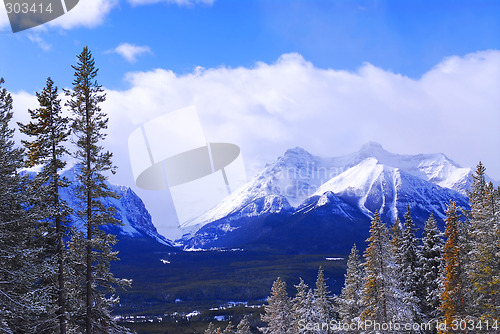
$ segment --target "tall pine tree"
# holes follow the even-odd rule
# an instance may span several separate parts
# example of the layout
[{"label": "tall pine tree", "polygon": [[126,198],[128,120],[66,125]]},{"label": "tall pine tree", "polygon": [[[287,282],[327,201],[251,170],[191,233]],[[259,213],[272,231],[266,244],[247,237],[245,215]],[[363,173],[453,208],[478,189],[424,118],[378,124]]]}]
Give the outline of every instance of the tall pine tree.
[{"label": "tall pine tree", "polygon": [[84,306],[85,312],[82,316],[84,321],[82,329],[88,334],[109,331],[118,327],[110,315],[110,307],[119,300],[113,297],[107,298],[105,292],[114,293],[116,286],[127,286],[131,282],[127,280],[115,278],[110,269],[110,262],[117,259],[117,253],[112,250],[113,246],[117,241],[116,237],[104,231],[103,227],[120,223],[114,216],[115,212],[114,208],[104,206],[101,199],[108,197],[117,197],[116,193],[110,190],[106,180],[105,172],[114,172],[115,169],[111,161],[112,153],[105,150],[101,143],[105,138],[108,121],[107,115],[101,110],[100,104],[105,101],[105,95],[101,86],[96,79],[98,72],[90,50],[86,46],[77,57],[78,61],[76,66],[72,66],[75,71],[72,91],[67,89],[66,93],[69,98],[67,104],[74,116],[72,127],[76,146],[75,157],[78,162],[76,172],[76,178],[80,184],[77,188],[77,195],[81,202],[81,208],[77,212],[80,219],[81,233],[75,231],[71,245],[75,252],[77,267],[74,273],[84,273],[85,277],[75,283],[84,283],[83,294],[76,293],[75,300],[83,296],[84,300],[80,300]]},{"label": "tall pine tree", "polygon": [[424,297],[421,302],[421,309],[424,321],[435,321],[439,319],[441,315],[440,310],[441,278],[442,257],[443,245],[442,234],[438,229],[436,220],[432,213],[425,224],[422,239],[421,262],[424,292]]},{"label": "tall pine tree", "polygon": [[249,318],[247,314],[246,316],[243,317],[243,318],[239,323],[237,327],[236,334],[251,334]]},{"label": "tall pine tree", "polygon": [[13,116],[12,109],[12,96],[5,88],[1,88],[4,80],[0,77],[0,222],[0,331],[7,333],[42,333],[47,329],[42,324],[44,315],[49,311],[45,303],[50,299],[50,291],[46,290],[46,285],[39,282],[43,279],[45,265],[43,257],[44,247],[42,239],[45,228],[36,224],[37,213],[31,207],[32,197],[34,193],[33,185],[28,177],[19,175],[18,170],[23,167],[23,150],[16,147],[13,139],[15,130],[9,127]]},{"label": "tall pine tree", "polygon": [[68,152],[64,145],[70,133],[68,125],[70,119],[62,116],[60,103],[57,88],[49,77],[45,87],[41,93],[36,93],[39,104],[39,108],[29,111],[32,121],[24,125],[19,123],[21,133],[35,138],[31,141],[23,140],[23,144],[26,148],[28,157],[26,163],[28,167],[40,165],[44,167],[35,177],[38,183],[37,192],[39,199],[36,204],[43,207],[41,217],[42,221],[49,222],[49,234],[45,237],[47,244],[56,246],[48,250],[47,255],[57,263],[57,274],[55,291],[57,295],[57,315],[59,326],[59,333],[66,334],[66,297],[65,286],[66,282],[65,255],[66,250],[64,239],[68,233],[68,228],[65,223],[66,217],[69,213],[69,209],[64,201],[60,199],[60,188],[67,186],[67,180],[61,179],[59,172],[67,164],[62,159]]},{"label": "tall pine tree", "polygon": [[423,290],[422,280],[420,276],[422,273],[420,266],[420,255],[418,241],[415,234],[416,230],[411,214],[410,207],[408,206],[404,217],[405,219],[404,227],[402,233],[400,248],[398,252],[398,256],[401,260],[401,266],[399,269],[400,282],[402,283],[400,288],[404,291],[404,302],[411,312],[411,317],[406,320],[416,324],[421,321],[420,306],[420,302],[424,295]]},{"label": "tall pine tree", "polygon": [[299,332],[300,321],[307,321],[307,319],[310,309],[307,308],[307,297],[309,289],[308,285],[304,281],[302,278],[299,278],[299,284],[294,286],[297,290],[296,294],[292,301],[293,306],[294,320],[294,328],[295,332]]},{"label": "tall pine tree", "polygon": [[345,276],[345,282],[340,295],[335,297],[335,310],[337,313],[341,322],[348,324],[357,323],[360,321],[360,316],[362,312],[362,300],[363,282],[364,278],[362,265],[360,261],[359,254],[357,247],[354,245],[351,250],[347,263],[347,272]]},{"label": "tall pine tree", "polygon": [[[361,316],[361,321],[371,320],[381,324],[391,322],[406,322],[411,318],[412,314],[410,310],[404,302],[405,293],[399,289],[398,277],[396,273],[394,252],[389,237],[389,232],[385,224],[381,222],[379,213],[376,211],[372,220],[370,231],[370,237],[366,240],[369,244],[364,254],[365,261],[364,265],[365,279],[363,291],[363,309]],[[376,333],[377,331],[373,328],[368,328],[366,333]]]},{"label": "tall pine tree", "polygon": [[271,291],[271,295],[268,299],[268,305],[264,306],[265,313],[261,315],[261,320],[267,323],[266,327],[259,328],[259,331],[266,334],[291,334],[295,333],[294,328],[294,319],[291,300],[288,296],[286,289],[286,283],[278,277],[276,281],[273,284]]},{"label": "tall pine tree", "polygon": [[473,184],[469,193],[470,207],[468,214],[470,225],[470,236],[469,263],[467,267],[475,301],[473,311],[475,316],[484,320],[492,320],[497,319],[500,314],[498,298],[500,294],[500,283],[497,279],[500,263],[497,229],[498,231],[498,221],[495,213],[498,209],[497,197],[493,185],[486,182],[485,177],[486,168],[480,162],[473,177]]},{"label": "tall pine tree", "polygon": [[317,277],[316,283],[316,287],[314,290],[314,299],[317,311],[318,311],[318,323],[328,323],[333,316],[332,299],[330,293],[326,284],[326,280],[324,276],[324,269],[320,266]]},{"label": "tall pine tree", "polygon": [[454,333],[451,324],[457,320],[465,320],[467,315],[464,294],[464,289],[465,285],[463,272],[464,268],[463,257],[463,244],[460,236],[461,230],[458,210],[454,201],[450,201],[446,214],[446,226],[445,235],[447,239],[443,249],[444,266],[443,289],[441,296],[441,308],[446,326],[446,330],[441,330],[440,333],[443,334]]},{"label": "tall pine tree", "polygon": [[[319,324],[320,322],[320,313],[316,304],[316,300],[313,292],[304,281],[301,277],[299,284],[295,286],[297,290],[296,296],[292,301],[293,305],[294,317],[295,322],[294,327],[294,333],[315,334],[320,332]],[[316,328],[303,330],[303,327],[307,325],[314,328],[313,324],[317,324]]]}]

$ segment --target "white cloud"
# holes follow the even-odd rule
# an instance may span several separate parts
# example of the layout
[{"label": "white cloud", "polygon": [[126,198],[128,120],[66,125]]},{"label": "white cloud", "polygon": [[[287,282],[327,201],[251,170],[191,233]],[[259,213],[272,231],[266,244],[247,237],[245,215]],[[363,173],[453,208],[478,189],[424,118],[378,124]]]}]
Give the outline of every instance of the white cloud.
[{"label": "white cloud", "polygon": [[129,62],[131,63],[135,63],[136,62],[138,57],[142,55],[148,54],[152,54],[150,47],[146,46],[139,46],[127,43],[123,43],[119,45],[119,46],[112,50],[108,51],[108,53],[117,53]]},{"label": "white cloud", "polygon": [[93,28],[102,24],[111,10],[119,4],[119,0],[80,0],[75,7],[64,15],[48,23],[48,25],[65,29],[70,29],[80,27]]},{"label": "white cloud", "polygon": [[10,27],[10,23],[8,17],[5,7],[6,6],[0,5],[0,31],[11,31]]},{"label": "white cloud", "polygon": [[[229,142],[239,145],[248,170],[273,160],[289,147],[302,146],[314,154],[324,156],[336,156],[356,151],[368,140],[378,141],[389,151],[408,154],[442,152],[463,166],[472,167],[480,160],[484,162],[490,176],[500,180],[500,131],[498,131],[500,98],[500,51],[493,50],[470,54],[464,57],[451,57],[444,60],[418,79],[413,79],[366,64],[354,72],[318,68],[297,54],[285,54],[272,64],[259,63],[253,68],[230,68],[198,69],[189,74],[179,75],[164,69],[131,73],[126,77],[132,87],[123,91],[107,90],[107,100],[103,106],[110,119],[107,147],[114,152],[114,161],[120,168],[113,182],[130,186],[134,183],[129,162],[127,145],[128,135],[141,124],[158,116],[188,105],[196,105],[207,140],[211,142]],[[156,225],[161,232],[168,233],[176,224],[174,216],[167,216],[168,199],[166,194],[143,191],[135,188],[152,214]]]},{"label": "white cloud", "polygon": [[[214,140],[228,140],[241,143],[252,156],[262,155],[262,144],[271,152],[270,157],[293,145],[301,145],[318,154],[328,155],[345,153],[353,150],[370,139],[379,141],[395,152],[420,152],[441,151],[468,165],[491,153],[491,145],[500,142],[493,120],[498,120],[498,107],[500,100],[496,90],[500,85],[500,51],[487,51],[466,56],[447,59],[417,80],[383,70],[366,63],[356,73],[316,68],[297,54],[285,54],[274,64],[259,63],[255,68],[220,68],[197,71],[191,74],[179,76],[170,71],[159,69],[149,72],[132,73],[127,77],[133,87],[123,92],[110,92],[108,100],[116,101],[123,116],[124,109],[133,124],[139,124],[158,115],[189,104],[197,105],[208,135]],[[487,143],[483,149],[470,149],[481,142]]]},{"label": "white cloud", "polygon": [[202,5],[206,5],[211,6],[216,1],[214,0],[128,0],[130,4],[134,6],[139,5],[146,5],[159,3],[174,4],[183,7],[192,7],[192,6],[201,4]]},{"label": "white cloud", "polygon": [[27,35],[29,40],[38,45],[43,51],[47,51],[51,50],[52,46],[48,43],[38,34],[34,33],[31,33]]},{"label": "white cloud", "polygon": [[[9,125],[12,127],[16,127],[16,122],[20,122],[26,124],[30,122],[30,117],[27,109],[33,109],[37,107],[37,99],[35,95],[28,93],[24,91],[19,91],[21,92],[11,93],[13,101],[13,117],[14,121]],[[20,131],[16,131],[14,136],[17,143],[20,143],[20,139],[25,139],[25,137],[21,137]],[[8,89],[8,86],[4,86],[4,87]]]}]

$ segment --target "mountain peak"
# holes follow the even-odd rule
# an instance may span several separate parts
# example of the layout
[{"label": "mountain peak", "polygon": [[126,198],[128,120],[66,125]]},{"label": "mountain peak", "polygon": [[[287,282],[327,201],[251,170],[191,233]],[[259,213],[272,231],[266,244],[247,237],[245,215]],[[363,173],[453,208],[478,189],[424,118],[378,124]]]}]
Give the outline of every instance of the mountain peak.
[{"label": "mountain peak", "polygon": [[297,147],[293,148],[287,149],[284,155],[286,156],[295,155],[310,155],[310,153],[308,151],[301,147]]},{"label": "mountain peak", "polygon": [[368,143],[364,144],[361,148],[359,152],[362,153],[369,154],[369,155],[377,153],[387,153],[387,151],[383,148],[381,144],[378,143],[373,141],[369,141]]}]

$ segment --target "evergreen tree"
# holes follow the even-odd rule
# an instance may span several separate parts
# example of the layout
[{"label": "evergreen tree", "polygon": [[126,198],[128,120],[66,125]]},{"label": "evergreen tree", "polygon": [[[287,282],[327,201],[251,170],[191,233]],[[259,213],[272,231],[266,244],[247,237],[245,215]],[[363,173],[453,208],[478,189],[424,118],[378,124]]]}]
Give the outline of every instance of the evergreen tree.
[{"label": "evergreen tree", "polygon": [[227,326],[222,333],[223,334],[235,334],[235,330],[236,330],[234,326],[230,320]]},{"label": "evergreen tree", "polygon": [[[293,306],[295,322],[294,333],[314,334],[321,333],[321,328],[320,313],[316,301],[314,293],[301,278],[300,283],[296,286],[297,290],[296,296],[293,300]],[[302,329],[306,326],[305,330]],[[308,329],[310,327],[313,329]]]},{"label": "evergreen tree", "polygon": [[500,304],[496,301],[500,292],[500,282],[495,279],[500,269],[498,238],[497,232],[498,226],[498,221],[495,216],[498,205],[496,201],[495,191],[492,184],[487,184],[485,178],[485,168],[480,162],[473,177],[473,184],[469,193],[470,207],[468,214],[470,225],[470,243],[469,254],[467,269],[472,285],[472,294],[475,301],[473,305],[473,314],[477,317],[486,320],[494,320],[500,313],[497,309]]},{"label": "evergreen tree", "polygon": [[266,334],[294,334],[294,320],[292,308],[292,304],[286,290],[286,283],[279,278],[272,285],[271,295],[268,299],[268,305],[264,306],[265,313],[261,315],[261,320],[267,323],[266,327],[259,328],[260,331]]},{"label": "evergreen tree", "polygon": [[68,152],[64,145],[69,135],[68,125],[69,119],[61,115],[61,108],[57,90],[52,80],[48,77],[46,86],[42,92],[36,94],[40,107],[34,110],[29,110],[32,122],[24,125],[19,123],[21,133],[35,138],[31,141],[25,140],[21,141],[26,148],[28,155],[26,163],[28,167],[43,165],[42,171],[36,175],[38,200],[36,205],[41,205],[42,211],[41,217],[43,221],[49,222],[49,234],[45,235],[46,244],[52,244],[56,247],[48,247],[47,257],[57,263],[57,276],[55,280],[58,286],[54,287],[57,297],[55,309],[59,325],[59,333],[66,334],[66,300],[65,285],[66,281],[65,256],[65,247],[63,238],[67,235],[68,227],[64,224],[70,208],[59,197],[60,188],[67,186],[67,180],[60,179],[59,172],[66,164],[62,159]]},{"label": "evergreen tree", "polygon": [[497,251],[495,255],[496,261],[496,269],[493,271],[492,282],[493,289],[490,290],[494,297],[492,305],[494,305],[494,312],[491,312],[491,314],[495,320],[495,321],[500,322],[500,186],[495,191],[493,188],[493,184],[490,182],[489,186],[491,190],[489,190],[495,205],[492,205],[493,211],[491,214],[491,218],[494,222],[495,238],[495,243]]},{"label": "evergreen tree", "polygon": [[[306,328],[307,329],[299,333],[312,334],[324,334],[328,332],[324,326],[328,323],[324,318],[324,315],[322,314],[321,305],[316,298],[316,296],[312,289],[309,289],[306,295],[303,306],[301,314],[301,319]],[[310,327],[312,329],[309,329],[306,327]]]},{"label": "evergreen tree", "polygon": [[[497,268],[493,276],[492,282],[497,288],[500,284],[500,186],[494,192],[495,203],[496,205],[494,208],[493,218],[495,221],[495,227],[496,243],[497,251],[496,255],[497,263]],[[494,316],[496,321],[500,321],[500,292],[498,291],[494,291],[495,295],[495,308],[496,312]]]},{"label": "evergreen tree", "polygon": [[[399,290],[399,285],[394,265],[394,255],[389,238],[389,232],[386,226],[380,220],[380,216],[377,210],[372,219],[370,231],[370,237],[366,240],[369,244],[364,254],[365,261],[364,265],[365,279],[363,293],[363,309],[361,316],[361,321],[371,320],[381,324],[391,322],[406,322],[410,319],[412,314],[409,308],[404,304],[403,300],[405,296],[403,292]],[[376,333],[377,331],[372,328],[368,328],[366,333]]]},{"label": "evergreen tree", "polygon": [[317,277],[316,283],[316,287],[314,290],[314,297],[316,308],[318,312],[318,323],[328,323],[333,315],[332,298],[328,290],[328,286],[326,285],[326,281],[324,277],[324,272],[322,267],[320,266]]},{"label": "evergreen tree", "polygon": [[[21,305],[16,305],[19,298],[16,292],[16,278],[18,277],[19,263],[17,256],[21,255],[22,249],[17,249],[16,235],[15,231],[18,227],[16,222],[19,216],[19,207],[20,203],[13,197],[12,190],[16,191],[20,184],[19,178],[16,172],[18,168],[22,166],[22,151],[14,149],[13,139],[13,130],[9,128],[9,122],[12,118],[12,105],[13,101],[10,93],[4,88],[0,87],[0,160],[3,162],[0,165],[0,182],[2,182],[0,189],[1,198],[0,205],[0,330],[7,333],[13,332],[9,323],[21,313],[19,309]],[[0,85],[4,84],[4,79],[0,77]],[[13,206],[11,200],[15,200],[15,204]],[[5,199],[4,196],[10,196]],[[6,191],[3,190],[7,187]]]},{"label": "evergreen tree", "polygon": [[363,279],[364,279],[362,265],[360,261],[359,254],[357,247],[354,245],[351,250],[347,263],[347,272],[345,276],[345,282],[340,295],[335,297],[335,310],[337,313],[341,322],[348,324],[356,323],[360,321],[360,316],[362,312],[362,301]]},{"label": "evergreen tree", "polygon": [[[129,286],[131,281],[117,278],[110,272],[110,262],[117,259],[117,253],[112,250],[117,241],[116,237],[105,232],[102,227],[121,223],[114,216],[115,212],[114,208],[104,206],[100,199],[108,197],[117,197],[116,193],[110,190],[104,172],[116,171],[111,161],[112,153],[104,150],[100,143],[106,136],[105,131],[107,127],[108,119],[105,113],[101,109],[100,104],[105,101],[105,95],[101,86],[96,79],[98,71],[91,53],[86,46],[78,56],[78,62],[76,66],[72,66],[75,71],[72,91],[67,89],[66,94],[69,98],[67,104],[74,116],[74,121],[72,125],[76,148],[75,157],[78,162],[75,176],[82,186],[77,186],[77,195],[81,202],[81,209],[77,211],[83,233],[74,233],[72,244],[74,248],[77,266],[75,270],[76,274],[84,273],[85,277],[76,281],[77,284],[84,282],[84,286],[80,286],[76,289],[83,289],[84,293],[75,292],[75,300],[77,307],[76,319],[83,317],[84,322],[82,328],[87,334],[117,330],[118,326],[113,320],[110,314],[110,307],[119,301],[113,297],[107,298],[105,292],[114,293],[116,286]],[[78,314],[78,297],[84,297],[85,314]],[[84,242],[75,239],[75,237],[84,237]]]},{"label": "evergreen tree", "polygon": [[217,330],[212,322],[211,321],[208,327],[204,332],[204,334],[220,334],[220,328],[217,328]]},{"label": "evergreen tree", "polygon": [[442,254],[443,246],[442,233],[438,230],[436,221],[432,213],[425,224],[422,238],[421,265],[423,273],[423,286],[425,290],[424,298],[421,302],[421,310],[425,321],[434,321],[439,319],[441,315],[439,307],[440,305],[441,283],[441,268],[443,259]]},{"label": "evergreen tree", "polygon": [[454,320],[462,320],[466,319],[466,312],[464,296],[463,265],[463,259],[462,254],[463,250],[460,238],[460,228],[459,214],[455,202],[450,201],[446,214],[446,226],[445,235],[447,239],[443,249],[444,269],[443,290],[441,294],[441,311],[443,314],[445,323],[447,324],[447,331],[440,331],[441,334],[453,333],[451,325]]},{"label": "evergreen tree", "polygon": [[406,320],[415,323],[420,322],[421,318],[419,303],[424,297],[421,275],[422,271],[420,267],[420,255],[418,242],[415,233],[416,229],[411,214],[409,205],[404,216],[405,220],[398,257],[401,259],[401,266],[398,271],[400,276],[401,288],[404,292],[404,302],[411,311],[412,315]]},{"label": "evergreen tree", "polygon": [[299,331],[300,321],[305,322],[306,313],[310,310],[307,309],[307,296],[309,289],[308,285],[304,281],[302,278],[299,278],[300,281],[298,285],[294,285],[297,290],[296,296],[292,299],[294,318],[294,331],[297,332]]},{"label": "evergreen tree", "polygon": [[236,334],[251,334],[249,319],[248,315],[245,315],[238,325],[237,328]]},{"label": "evergreen tree", "polygon": [[488,219],[485,205],[487,194],[487,184],[485,178],[485,173],[486,169],[480,161],[475,172],[472,176],[473,180],[470,191],[468,191],[470,210],[465,212],[467,219],[467,230],[460,236],[464,239],[463,250],[465,258],[462,269],[467,275],[467,282],[463,283],[468,289],[464,293],[465,304],[470,303],[466,308],[470,315],[476,318],[480,317],[483,311],[481,301],[485,296],[479,292],[480,286],[484,282],[480,269],[483,265],[481,260],[483,248],[488,245],[481,244],[487,241],[488,230],[487,221]]},{"label": "evergreen tree", "polygon": [[32,186],[28,178],[18,174],[18,169],[23,167],[23,149],[16,148],[13,140],[14,130],[8,126],[12,118],[12,96],[6,89],[1,87],[4,82],[3,78],[0,78],[0,208],[0,332],[11,333],[42,333],[47,329],[39,327],[41,323],[40,319],[47,311],[45,303],[50,297],[50,291],[46,291],[45,285],[37,285],[41,276],[43,246],[40,242],[44,230],[35,224],[36,213],[30,209]]}]

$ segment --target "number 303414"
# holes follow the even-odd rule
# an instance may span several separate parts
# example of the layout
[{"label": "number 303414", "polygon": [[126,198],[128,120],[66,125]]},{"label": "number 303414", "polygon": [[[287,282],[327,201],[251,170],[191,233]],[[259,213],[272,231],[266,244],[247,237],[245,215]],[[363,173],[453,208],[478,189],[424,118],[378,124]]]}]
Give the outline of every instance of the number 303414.
[{"label": "number 303414", "polygon": [[17,14],[40,13],[52,13],[51,3],[45,4],[41,3],[37,4],[33,3],[34,4],[24,3],[20,3],[14,2],[16,3],[5,3],[7,13],[10,14],[12,13]]}]

